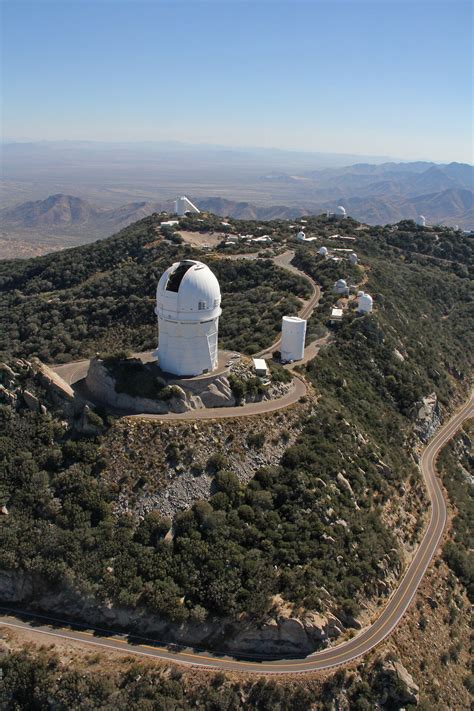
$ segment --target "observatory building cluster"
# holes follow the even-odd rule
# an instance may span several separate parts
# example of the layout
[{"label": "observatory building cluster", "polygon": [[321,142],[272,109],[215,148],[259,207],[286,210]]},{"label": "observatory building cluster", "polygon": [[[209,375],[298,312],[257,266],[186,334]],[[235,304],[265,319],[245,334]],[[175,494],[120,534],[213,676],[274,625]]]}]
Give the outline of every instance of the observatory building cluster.
[{"label": "observatory building cluster", "polygon": [[[219,318],[221,314],[221,293],[217,278],[208,266],[198,260],[184,260],[173,264],[162,274],[157,286],[155,314],[158,320],[159,342],[154,354],[162,371],[177,376],[194,377],[214,371],[218,364],[218,336]],[[281,359],[284,363],[302,359],[304,354],[306,329],[306,320],[295,316],[284,316],[282,320]],[[260,368],[266,371],[266,366],[259,365]]]},{"label": "observatory building cluster", "polygon": [[[194,377],[214,372],[219,364],[218,338],[219,320],[221,313],[221,295],[219,283],[215,275],[207,265],[197,260],[186,259],[174,263],[162,274],[157,287],[155,312],[158,322],[159,343],[154,354],[162,371],[171,375],[185,377]],[[282,320],[280,351],[281,363],[289,363],[303,359],[304,355],[307,321],[297,316],[284,316]],[[321,257],[339,262],[345,258],[352,266],[358,263],[357,254],[350,249],[322,247],[317,251]],[[189,213],[199,213],[199,209],[184,195],[175,200],[175,211],[179,217]],[[357,295],[357,313],[367,314],[372,311],[373,301],[370,295],[360,291]],[[345,279],[341,278],[333,284],[333,292],[339,296],[345,296],[355,292],[355,287],[349,285]],[[336,213],[329,213],[337,219],[346,219],[347,213],[343,207],[339,206]],[[334,321],[342,318],[341,302],[333,311],[330,320]],[[254,360],[255,371],[267,372],[266,362],[260,358],[258,363]],[[309,242],[317,238],[307,238],[301,227],[295,238],[300,242]]]}]

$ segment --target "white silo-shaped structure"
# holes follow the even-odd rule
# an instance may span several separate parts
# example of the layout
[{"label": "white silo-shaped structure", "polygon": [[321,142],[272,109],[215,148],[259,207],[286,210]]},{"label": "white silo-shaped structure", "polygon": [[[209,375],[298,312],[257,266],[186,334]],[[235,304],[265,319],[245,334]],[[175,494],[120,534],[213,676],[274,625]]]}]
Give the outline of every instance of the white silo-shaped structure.
[{"label": "white silo-shaped structure", "polygon": [[302,360],[304,353],[307,320],[294,316],[284,316],[282,319],[282,328],[281,345],[280,349],[282,362]]},{"label": "white silo-shaped structure", "polygon": [[155,312],[158,318],[159,341],[155,355],[162,370],[168,373],[181,376],[194,376],[214,370],[218,362],[218,324],[221,311],[221,295],[218,280],[208,266],[201,262],[193,260],[185,260],[175,263],[164,272],[160,279],[157,287]]},{"label": "white silo-shaped structure", "polygon": [[323,246],[318,250],[318,254],[326,258],[328,255],[328,251],[327,247]]},{"label": "white silo-shaped structure", "polygon": [[358,304],[357,311],[358,313],[367,314],[371,312],[373,308],[373,301],[372,297],[368,294],[363,292],[359,292],[358,297]]},{"label": "white silo-shaped structure", "polygon": [[179,216],[183,216],[188,213],[200,213],[200,210],[185,196],[180,196],[175,201],[175,211]]},{"label": "white silo-shaped structure", "polygon": [[297,233],[296,238],[299,241],[305,241],[306,239],[305,232],[302,230],[301,230]]},{"label": "white silo-shaped structure", "polygon": [[349,263],[352,265],[357,265],[358,263],[358,257],[356,253],[354,252],[352,252],[349,256]]},{"label": "white silo-shaped structure", "polygon": [[349,290],[345,279],[339,279],[334,283],[333,287],[333,291],[338,294],[347,294]]},{"label": "white silo-shaped structure", "polygon": [[336,209],[336,215],[339,219],[343,219],[347,217],[347,212],[345,208],[341,205],[338,205]]},{"label": "white silo-shaped structure", "polygon": [[426,225],[426,220],[425,216],[421,215],[419,215],[417,219],[417,224],[420,226],[425,227]]}]

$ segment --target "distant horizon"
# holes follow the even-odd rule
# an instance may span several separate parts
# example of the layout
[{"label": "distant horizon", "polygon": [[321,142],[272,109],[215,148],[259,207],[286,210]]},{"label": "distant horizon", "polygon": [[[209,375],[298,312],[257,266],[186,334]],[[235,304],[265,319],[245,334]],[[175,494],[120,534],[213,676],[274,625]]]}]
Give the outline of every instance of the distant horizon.
[{"label": "distant horizon", "polygon": [[379,163],[383,162],[396,163],[414,163],[418,162],[440,164],[458,163],[473,166],[474,162],[447,158],[439,159],[424,157],[408,157],[329,150],[320,150],[309,148],[298,148],[271,146],[263,146],[248,144],[233,144],[201,142],[188,140],[151,138],[129,139],[113,139],[109,140],[97,138],[64,138],[0,137],[0,143],[5,145],[29,143],[40,144],[87,144],[127,146],[136,146],[152,144],[161,145],[174,145],[184,147],[206,149],[216,149],[242,151],[255,151],[322,156],[333,156],[366,159],[362,162],[370,163],[370,159],[374,159]]}]

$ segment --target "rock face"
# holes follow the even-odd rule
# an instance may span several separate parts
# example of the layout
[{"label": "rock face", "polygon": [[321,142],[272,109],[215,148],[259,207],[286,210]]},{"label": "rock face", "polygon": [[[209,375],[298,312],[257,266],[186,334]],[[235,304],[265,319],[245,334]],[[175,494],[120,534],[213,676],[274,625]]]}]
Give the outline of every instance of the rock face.
[{"label": "rock face", "polygon": [[34,412],[38,412],[40,408],[40,403],[38,398],[32,393],[27,390],[23,390],[23,398],[27,406],[30,410]]},{"label": "rock face", "polygon": [[382,696],[380,700],[383,705],[389,700],[401,705],[408,704],[417,705],[419,700],[419,688],[407,670],[401,663],[393,661],[386,660],[383,665],[380,675],[380,679],[383,686]]},{"label": "rock face", "polygon": [[415,431],[423,442],[427,442],[432,437],[436,430],[440,426],[441,418],[440,408],[436,393],[432,393],[424,398],[419,402],[416,416]]},{"label": "rock face", "polygon": [[125,393],[116,392],[114,379],[102,361],[97,359],[92,359],[90,364],[85,383],[88,391],[97,401],[122,411],[134,413],[165,414],[170,412],[179,413],[206,407],[227,407],[234,406],[236,402],[227,379],[224,375],[219,375],[214,378],[197,379],[190,385],[188,380],[184,386],[172,384],[174,396],[167,400],[161,400],[132,396]]},{"label": "rock face", "polygon": [[42,581],[16,570],[0,573],[0,602],[26,604],[29,608],[54,614],[60,614],[72,620],[85,620],[90,624],[126,630],[187,645],[209,646],[228,653],[287,654],[308,654],[340,635],[345,625],[337,618],[330,615],[322,617],[315,613],[307,613],[302,619],[283,616],[268,619],[258,627],[252,623],[240,624],[227,619],[211,620],[197,623],[189,622],[177,625],[150,615],[139,609],[112,607],[102,604],[89,595],[82,595],[65,587],[49,591]]}]

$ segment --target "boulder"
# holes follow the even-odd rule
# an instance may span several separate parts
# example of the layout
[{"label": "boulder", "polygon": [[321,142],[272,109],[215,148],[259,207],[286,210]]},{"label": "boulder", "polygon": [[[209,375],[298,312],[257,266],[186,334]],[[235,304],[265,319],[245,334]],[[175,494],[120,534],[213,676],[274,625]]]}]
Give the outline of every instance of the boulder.
[{"label": "boulder", "polygon": [[381,701],[384,705],[389,700],[401,705],[408,704],[417,705],[419,700],[419,688],[405,667],[399,662],[385,660],[380,673],[380,678],[383,688],[381,697]]},{"label": "boulder", "polygon": [[338,473],[336,478],[339,484],[348,491],[351,497],[354,504],[355,510],[360,510],[358,505],[351,485],[347,478],[341,473]]},{"label": "boulder", "polygon": [[415,432],[423,442],[427,442],[433,435],[436,430],[440,425],[441,421],[441,412],[436,393],[432,393],[424,398],[416,405]]},{"label": "boulder", "polygon": [[34,412],[39,412],[40,408],[40,403],[38,398],[34,394],[27,390],[24,390],[22,394],[25,403],[30,410]]}]

